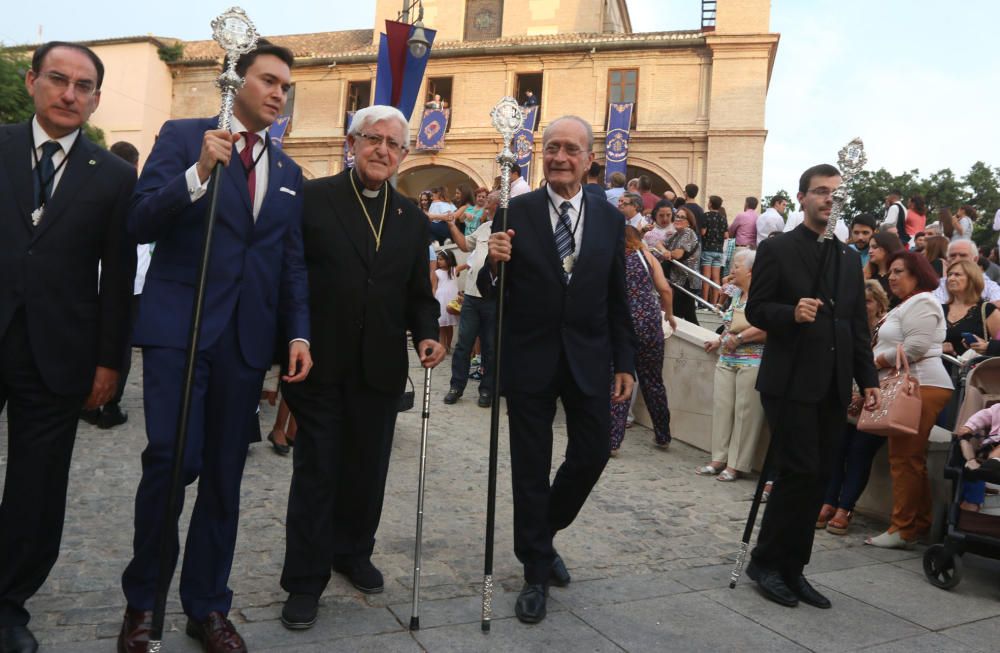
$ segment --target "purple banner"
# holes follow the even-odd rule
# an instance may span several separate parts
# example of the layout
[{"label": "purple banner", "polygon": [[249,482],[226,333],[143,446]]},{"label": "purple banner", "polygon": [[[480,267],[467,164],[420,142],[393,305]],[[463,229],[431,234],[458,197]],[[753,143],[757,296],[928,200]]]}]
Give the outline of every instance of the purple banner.
[{"label": "purple banner", "polygon": [[278,117],[275,121],[269,128],[268,132],[272,145],[279,147],[282,147],[283,137],[287,129],[291,116],[283,115]]},{"label": "purple banner", "polygon": [[344,149],[343,157],[344,159],[344,166],[347,168],[354,168],[354,157],[351,151],[347,136],[355,114],[356,112],[352,111],[348,111],[346,115],[346,123]]},{"label": "purple banner", "polygon": [[538,111],[539,107],[536,105],[534,106],[522,106],[521,108],[524,116],[523,120],[522,127],[533,132],[536,129],[538,117]]},{"label": "purple banner", "polygon": [[425,109],[423,115],[417,137],[416,149],[423,151],[439,151],[443,149],[445,144],[445,135],[450,109]]},{"label": "purple banner", "polygon": [[634,105],[630,103],[610,103],[605,148],[605,183],[610,184],[611,175],[617,171],[627,175],[627,164],[631,117]]},{"label": "purple banner", "polygon": [[530,171],[531,167],[534,143],[534,137],[533,132],[529,129],[523,128],[514,134],[512,145],[512,149],[517,158],[517,163],[521,171],[521,175],[526,181],[530,179]]}]

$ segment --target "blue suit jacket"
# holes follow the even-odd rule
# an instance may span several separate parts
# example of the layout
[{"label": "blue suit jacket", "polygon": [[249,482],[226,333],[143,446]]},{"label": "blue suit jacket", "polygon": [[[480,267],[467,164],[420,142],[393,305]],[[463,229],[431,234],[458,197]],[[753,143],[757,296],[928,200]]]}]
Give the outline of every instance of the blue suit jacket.
[{"label": "blue suit jacket", "polygon": [[[603,198],[591,191],[584,190],[585,207],[582,242],[569,284],[564,279],[552,229],[546,189],[542,188],[514,198],[509,204],[507,228],[514,230],[511,261],[507,264],[503,351],[500,367],[503,392],[542,392],[551,388],[559,368],[560,356],[564,355],[578,387],[589,396],[605,396],[609,393],[611,369],[634,374],[635,338],[626,296],[624,253],[624,221],[622,215]],[[488,265],[483,267],[478,284],[485,296],[490,290]],[[493,221],[493,231],[501,230],[501,219]]]},{"label": "blue suit jacket", "polygon": [[[281,317],[282,339],[309,338],[308,285],[302,242],[302,176],[299,167],[276,146],[268,148],[269,173],[267,190],[256,223],[252,214],[246,177],[234,148],[233,158],[221,177],[217,217],[213,237],[199,347],[202,351],[212,346],[234,315],[243,358],[251,367],[263,369],[271,365]],[[138,182],[128,220],[129,231],[142,243],[156,242],[146,279],[133,344],[183,349],[187,346],[210,192],[192,204],[184,172],[198,160],[204,132],[217,127],[215,118],[166,121]]]}]

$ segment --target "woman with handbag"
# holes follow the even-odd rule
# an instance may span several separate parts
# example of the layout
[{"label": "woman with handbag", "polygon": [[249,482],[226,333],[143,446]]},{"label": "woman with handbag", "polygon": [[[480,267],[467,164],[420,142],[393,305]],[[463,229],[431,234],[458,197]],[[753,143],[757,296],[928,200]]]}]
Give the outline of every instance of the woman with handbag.
[{"label": "woman with handbag", "polygon": [[[919,383],[920,410],[915,435],[890,435],[889,440],[889,459],[893,490],[893,509],[889,530],[875,537],[866,539],[865,543],[884,548],[904,548],[925,534],[931,526],[931,496],[926,464],[929,433],[939,413],[948,402],[953,392],[953,384],[941,360],[942,346],[946,331],[945,318],[939,302],[931,295],[938,285],[937,278],[926,257],[916,252],[900,251],[889,257],[889,287],[901,303],[889,312],[874,337],[875,364],[882,383],[901,367],[909,367],[909,376]],[[900,400],[901,393],[884,400],[883,412],[889,416],[893,413],[892,402]],[[901,352],[905,360],[898,359]]]},{"label": "woman with handbag", "polygon": [[758,447],[766,445],[762,437],[764,430],[764,410],[755,385],[766,338],[764,331],[749,324],[744,313],[750,290],[752,269],[756,254],[755,250],[743,249],[736,253],[732,270],[733,284],[723,289],[731,296],[731,303],[723,318],[723,330],[720,337],[705,343],[705,351],[709,353],[719,350],[720,356],[714,372],[714,398],[712,436],[712,461],[694,471],[700,475],[717,475],[717,480],[725,482],[737,480],[742,475],[750,472]]}]

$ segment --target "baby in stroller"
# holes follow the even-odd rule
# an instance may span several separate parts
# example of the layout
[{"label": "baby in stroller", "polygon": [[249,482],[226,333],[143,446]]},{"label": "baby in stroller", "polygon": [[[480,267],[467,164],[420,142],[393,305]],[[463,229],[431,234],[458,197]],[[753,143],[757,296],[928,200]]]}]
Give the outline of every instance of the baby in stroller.
[{"label": "baby in stroller", "polygon": [[[967,469],[974,470],[982,468],[989,471],[1000,471],[1000,403],[996,403],[975,413],[956,431],[955,436],[959,438],[961,451],[966,461],[965,465]],[[961,506],[962,510],[978,511],[985,498],[985,483],[981,481],[963,483],[963,500]]]}]

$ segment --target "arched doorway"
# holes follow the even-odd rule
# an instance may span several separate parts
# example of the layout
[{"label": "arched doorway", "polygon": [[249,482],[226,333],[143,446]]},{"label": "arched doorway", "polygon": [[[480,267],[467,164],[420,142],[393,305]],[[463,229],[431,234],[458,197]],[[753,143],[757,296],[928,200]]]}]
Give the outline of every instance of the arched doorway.
[{"label": "arched doorway", "polygon": [[434,165],[413,168],[399,173],[397,184],[397,190],[404,195],[415,200],[422,191],[441,186],[446,189],[446,196],[450,200],[457,186],[462,185],[472,192],[480,185],[467,174],[459,170],[443,165]]}]

